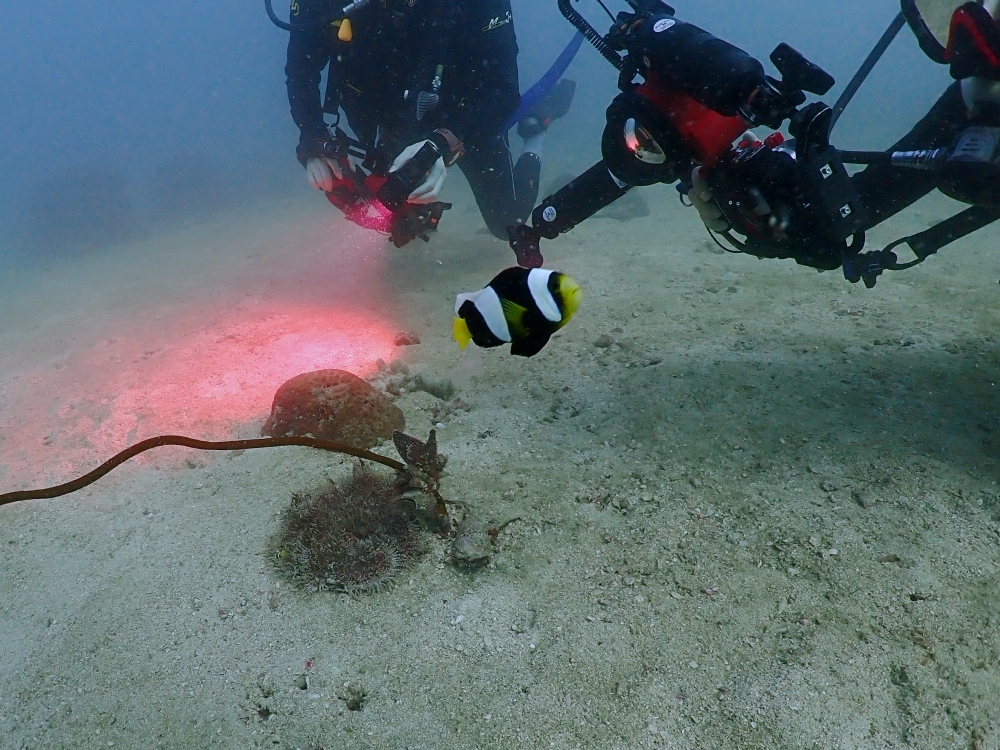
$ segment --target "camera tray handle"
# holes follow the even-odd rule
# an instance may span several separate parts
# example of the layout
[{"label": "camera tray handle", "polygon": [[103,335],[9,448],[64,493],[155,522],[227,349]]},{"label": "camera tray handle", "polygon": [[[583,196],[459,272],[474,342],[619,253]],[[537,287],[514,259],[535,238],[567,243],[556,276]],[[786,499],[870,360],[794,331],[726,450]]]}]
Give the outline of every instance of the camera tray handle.
[{"label": "camera tray handle", "polygon": [[[864,281],[866,288],[874,287],[878,276],[885,270],[904,270],[920,264],[943,247],[1000,219],[1000,207],[974,205],[922,232],[898,239],[879,251],[860,253],[846,260],[844,266],[845,278],[853,283]],[[905,243],[916,257],[911,261],[900,264],[893,250]]]}]

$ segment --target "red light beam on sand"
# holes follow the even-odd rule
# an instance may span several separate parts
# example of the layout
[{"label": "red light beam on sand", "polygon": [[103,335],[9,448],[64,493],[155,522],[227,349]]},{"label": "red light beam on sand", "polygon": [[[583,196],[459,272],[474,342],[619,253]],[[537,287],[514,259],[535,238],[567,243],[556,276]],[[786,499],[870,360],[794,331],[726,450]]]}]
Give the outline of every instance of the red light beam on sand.
[{"label": "red light beam on sand", "polygon": [[240,305],[196,332],[170,335],[177,321],[144,326],[71,355],[56,372],[49,366],[39,366],[23,374],[11,387],[24,392],[7,400],[13,406],[0,415],[0,465],[5,465],[4,484],[16,477],[18,486],[63,478],[140,440],[164,433],[180,433],[203,439],[221,439],[241,433],[254,437],[271,404],[275,390],[296,374],[327,368],[343,369],[363,377],[374,372],[376,360],[393,358],[393,331],[387,323],[350,310],[273,304]]}]

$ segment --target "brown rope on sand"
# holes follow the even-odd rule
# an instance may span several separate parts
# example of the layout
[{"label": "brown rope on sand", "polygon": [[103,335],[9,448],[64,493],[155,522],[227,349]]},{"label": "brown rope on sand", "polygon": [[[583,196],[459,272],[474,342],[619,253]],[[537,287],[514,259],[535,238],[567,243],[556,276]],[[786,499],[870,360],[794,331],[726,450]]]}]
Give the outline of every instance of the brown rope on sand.
[{"label": "brown rope on sand", "polygon": [[0,506],[21,501],[54,498],[77,491],[95,482],[126,461],[143,452],[160,446],[174,445],[203,450],[238,450],[290,446],[300,446],[341,453],[382,464],[399,472],[407,471],[404,464],[384,456],[343,443],[308,437],[281,437],[225,441],[205,441],[177,435],[163,435],[142,441],[122,451],[90,472],[74,480],[56,486],[34,490],[18,491],[0,494]]}]

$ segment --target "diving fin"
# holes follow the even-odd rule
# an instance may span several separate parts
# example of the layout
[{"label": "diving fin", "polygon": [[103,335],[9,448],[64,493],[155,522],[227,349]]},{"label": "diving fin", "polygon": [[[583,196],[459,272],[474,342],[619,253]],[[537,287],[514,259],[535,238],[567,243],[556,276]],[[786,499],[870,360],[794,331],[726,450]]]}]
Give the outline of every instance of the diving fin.
[{"label": "diving fin", "polygon": [[553,121],[561,118],[568,114],[576,89],[576,82],[568,79],[560,79],[546,94],[525,117],[518,122],[518,134],[522,139],[532,137],[543,133]]}]

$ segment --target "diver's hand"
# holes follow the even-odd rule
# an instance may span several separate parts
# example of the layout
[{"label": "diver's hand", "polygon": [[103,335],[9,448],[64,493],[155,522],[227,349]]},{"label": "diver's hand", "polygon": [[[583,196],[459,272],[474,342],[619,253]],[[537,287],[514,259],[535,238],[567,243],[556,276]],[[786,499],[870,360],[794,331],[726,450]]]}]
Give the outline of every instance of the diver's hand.
[{"label": "diver's hand", "polygon": [[[439,157],[427,174],[425,181],[418,186],[408,197],[408,202],[416,204],[427,204],[436,202],[447,173],[446,167],[443,157]],[[398,155],[391,166],[389,172],[395,172],[412,159],[429,140],[424,140],[409,146]]]},{"label": "diver's hand", "polygon": [[312,187],[323,192],[329,192],[333,190],[335,180],[343,180],[343,173],[339,164],[335,160],[320,157],[307,159],[306,167],[307,180]]},{"label": "diver's hand", "polygon": [[723,232],[730,229],[730,224],[724,216],[722,211],[714,201],[712,197],[712,193],[707,181],[703,175],[701,167],[696,167],[692,173],[692,190],[688,192],[687,196],[691,203],[696,209],[707,228],[715,232]]}]

